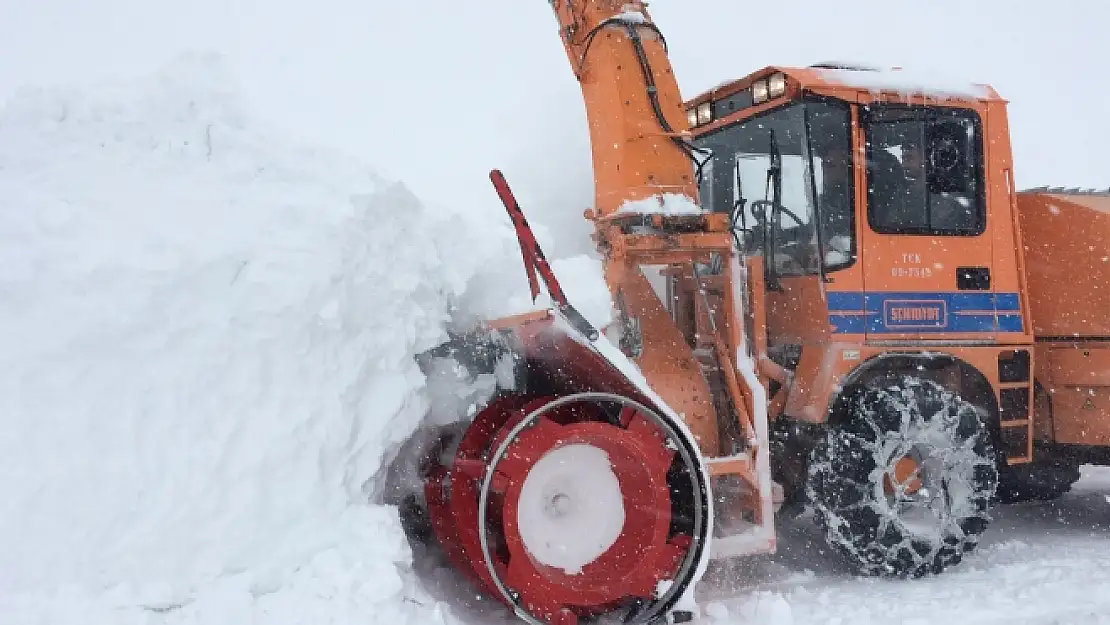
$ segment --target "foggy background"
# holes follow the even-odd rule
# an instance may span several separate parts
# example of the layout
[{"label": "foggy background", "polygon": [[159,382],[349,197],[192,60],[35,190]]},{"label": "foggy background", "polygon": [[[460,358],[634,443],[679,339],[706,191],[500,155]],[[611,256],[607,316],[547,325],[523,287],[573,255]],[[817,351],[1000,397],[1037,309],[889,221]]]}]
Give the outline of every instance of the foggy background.
[{"label": "foggy background", "polygon": [[[257,114],[302,138],[348,151],[388,176],[401,179],[429,203],[476,210],[486,205],[501,210],[486,176],[492,167],[503,168],[526,210],[544,213],[543,222],[582,230],[581,213],[592,200],[589,147],[583,106],[547,0],[510,0],[393,2],[384,0],[195,0],[185,3],[162,0],[1,0],[0,11],[0,97],[26,85],[71,84],[147,73],[185,51],[216,51],[225,54]],[[767,65],[806,65],[825,60],[853,61],[934,72],[993,85],[1009,101],[1018,185],[1110,186],[1102,148],[1110,139],[1110,126],[1105,121],[1105,61],[1110,55],[1104,29],[1110,6],[1089,0],[1024,1],[836,2],[809,0],[764,3],[729,0],[657,0],[648,9],[667,38],[684,97]],[[589,241],[560,241],[560,246],[581,247]]]}]

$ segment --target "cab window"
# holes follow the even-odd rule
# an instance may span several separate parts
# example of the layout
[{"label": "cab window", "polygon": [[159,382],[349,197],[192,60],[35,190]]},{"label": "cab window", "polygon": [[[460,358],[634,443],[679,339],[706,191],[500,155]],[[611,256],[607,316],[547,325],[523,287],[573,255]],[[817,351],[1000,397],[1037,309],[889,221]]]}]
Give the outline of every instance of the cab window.
[{"label": "cab window", "polygon": [[877,233],[899,235],[976,236],[986,229],[982,178],[981,125],[973,110],[883,105],[862,108],[861,113],[866,138],[868,217],[871,228]]},{"label": "cab window", "polygon": [[851,153],[851,114],[848,105],[833,101],[802,101],[750,118],[697,139],[698,146],[713,153],[703,172],[701,200],[714,211],[731,213],[743,253],[768,256],[768,265],[777,276],[818,274],[822,262],[826,272],[849,266],[855,258]]}]

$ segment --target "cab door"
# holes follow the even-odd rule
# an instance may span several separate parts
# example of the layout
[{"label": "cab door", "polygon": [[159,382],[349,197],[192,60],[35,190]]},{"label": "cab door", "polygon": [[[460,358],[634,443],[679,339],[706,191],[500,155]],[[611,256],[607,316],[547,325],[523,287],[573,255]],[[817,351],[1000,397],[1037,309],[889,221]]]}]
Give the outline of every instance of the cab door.
[{"label": "cab door", "polygon": [[882,104],[861,105],[860,116],[866,158],[865,215],[861,241],[864,261],[864,295],[867,339],[992,339],[999,330],[998,307],[991,268],[993,253],[987,211],[984,141],[985,114],[973,109]]}]

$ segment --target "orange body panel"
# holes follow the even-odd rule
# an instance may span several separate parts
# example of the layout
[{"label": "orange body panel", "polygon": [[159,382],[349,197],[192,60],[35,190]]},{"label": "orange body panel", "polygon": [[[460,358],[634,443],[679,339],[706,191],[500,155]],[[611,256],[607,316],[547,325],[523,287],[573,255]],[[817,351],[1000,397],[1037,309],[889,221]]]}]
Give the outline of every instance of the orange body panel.
[{"label": "orange body panel", "polygon": [[1024,237],[1034,328],[1038,338],[1036,376],[1045,396],[1037,405],[1038,439],[1056,444],[1110,447],[1110,287],[1107,282],[1110,271],[1110,193],[1084,194],[1043,190],[1019,193],[1018,204]]},{"label": "orange body panel", "polygon": [[638,267],[629,266],[623,272],[624,265],[611,264],[607,279],[610,285],[617,287],[624,300],[626,313],[640,321],[642,330],[642,350],[636,360],[645,377],[658,394],[684,418],[704,454],[714,456],[718,454],[719,442],[710,389],[702,375],[691,349],[645,275]]},{"label": "orange body panel", "polygon": [[1110,337],[1110,210],[1110,195],[1069,195],[1026,191],[1017,196],[1023,230],[1034,330],[1038,337]]},{"label": "orange body panel", "polygon": [[[886,346],[845,341],[824,344],[804,350],[796,370],[796,378],[792,386],[785,413],[794,419],[814,423],[822,423],[828,416],[828,411],[839,387],[846,383],[858,370],[871,366],[873,359],[893,352]],[[943,346],[934,346],[927,350],[912,345],[896,351],[903,353],[925,352],[934,356],[945,356],[973,367],[983,374],[993,388],[1001,387],[997,372],[998,348],[964,347],[957,345]]]},{"label": "orange body panel", "polygon": [[816,276],[801,277],[782,279],[782,292],[771,291],[767,293],[766,314],[767,331],[774,343],[787,343],[818,344],[828,342],[832,327],[827,321],[828,309],[827,303],[822,294],[820,279]]},{"label": "orange body panel", "polygon": [[1091,446],[1110,446],[1110,341],[1084,342],[1043,342],[1037,345],[1037,379],[1043,389],[1044,397],[1037,407],[1038,440],[1059,444]]},{"label": "orange body panel", "polygon": [[[1005,109],[1001,102],[958,102],[959,107],[973,110],[981,117],[983,130],[985,195],[987,218],[985,232],[976,236],[952,236],[944,237],[876,234],[867,224],[864,193],[857,193],[862,272],[866,292],[908,294],[892,302],[886,301],[881,331],[867,331],[868,337],[887,341],[917,340],[931,342],[973,341],[979,343],[1029,344],[1032,339],[1027,306],[1022,295],[1024,288],[1010,186],[1007,181],[1012,164]],[[990,299],[965,297],[963,302],[956,301],[960,293],[957,277],[960,268],[988,268],[991,276],[990,289],[975,292],[1002,297],[1013,304],[1003,307],[970,303],[974,299],[987,303]],[[960,331],[969,325],[960,322],[972,317],[995,317],[995,330]],[[860,103],[869,103],[875,99],[869,94],[859,94]],[[895,323],[906,326],[907,332],[898,332]],[[907,314],[897,317],[900,303]],[[917,311],[920,318],[908,316]]]},{"label": "orange body panel", "polygon": [[[606,280],[617,299],[622,317],[638,320],[640,349],[633,358],[653,388],[683,416],[705,455],[712,458],[721,455],[721,432],[713,395],[703,370],[707,363],[703,352],[716,350],[718,339],[726,350],[734,353],[739,340],[739,327],[727,312],[736,309],[731,289],[732,277],[728,267],[719,275],[695,278],[691,271],[691,262],[707,263],[713,254],[726,255],[731,253],[731,236],[725,232],[696,232],[665,237],[625,233],[616,225],[599,230],[599,240],[608,253],[606,259]],[[742,420],[750,415],[752,406],[743,401],[736,406]],[[719,392],[737,394],[722,387]]]},{"label": "orange body panel", "polygon": [[1110,387],[1063,388],[1052,395],[1053,409],[1054,443],[1064,444],[1105,447],[1110,445]]}]

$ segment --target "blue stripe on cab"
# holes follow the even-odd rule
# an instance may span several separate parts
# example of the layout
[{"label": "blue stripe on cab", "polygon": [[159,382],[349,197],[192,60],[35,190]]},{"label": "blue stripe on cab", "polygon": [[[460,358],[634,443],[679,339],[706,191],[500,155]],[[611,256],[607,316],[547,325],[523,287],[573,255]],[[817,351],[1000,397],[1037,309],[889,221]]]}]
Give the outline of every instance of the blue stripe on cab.
[{"label": "blue stripe on cab", "polygon": [[916,292],[828,292],[829,321],[837,334],[858,334],[862,333],[887,334],[1009,332],[1021,332],[1023,328],[1019,293]]},{"label": "blue stripe on cab", "polygon": [[829,322],[834,326],[833,332],[840,334],[844,333],[853,334],[865,333],[866,323],[866,317],[863,315],[848,315],[829,313]]}]

